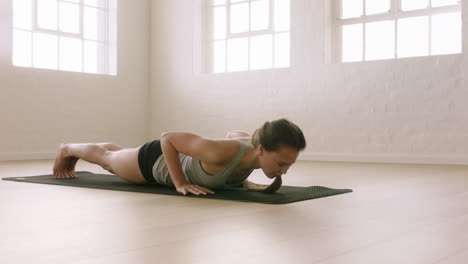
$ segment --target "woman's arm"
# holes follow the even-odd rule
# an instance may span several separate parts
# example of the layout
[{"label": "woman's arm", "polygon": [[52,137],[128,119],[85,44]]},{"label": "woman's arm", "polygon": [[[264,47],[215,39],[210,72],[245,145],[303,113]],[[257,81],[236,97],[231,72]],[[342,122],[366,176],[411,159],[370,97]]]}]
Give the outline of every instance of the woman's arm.
[{"label": "woman's arm", "polygon": [[166,132],[161,135],[160,139],[162,151],[168,167],[171,178],[175,186],[177,191],[185,195],[191,193],[198,195],[203,194],[214,193],[214,192],[206,188],[200,186],[188,184],[183,173],[181,163],[179,157],[179,153],[187,155],[199,160],[209,163],[217,163],[224,162],[226,152],[219,142],[201,137],[192,133],[178,132]]}]

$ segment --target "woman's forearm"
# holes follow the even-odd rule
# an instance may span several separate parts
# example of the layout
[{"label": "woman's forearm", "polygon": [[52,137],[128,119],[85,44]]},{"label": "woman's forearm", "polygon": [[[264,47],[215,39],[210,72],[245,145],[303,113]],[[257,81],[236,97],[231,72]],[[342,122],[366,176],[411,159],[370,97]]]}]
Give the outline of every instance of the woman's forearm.
[{"label": "woman's forearm", "polygon": [[281,188],[282,184],[282,178],[281,176],[277,176],[274,181],[264,190],[262,191],[266,193],[271,193],[275,192],[279,189]]},{"label": "woman's forearm", "polygon": [[282,180],[281,176],[277,177],[276,177],[274,181],[269,185],[258,184],[245,180],[243,183],[243,187],[249,190],[254,191],[260,192],[271,193],[276,192],[282,185]]},{"label": "woman's forearm", "polygon": [[170,139],[170,135],[165,133],[160,138],[162,152],[166,161],[167,166],[169,170],[170,176],[174,185],[177,188],[186,184],[188,184],[184,176],[182,169],[181,163],[179,158],[179,154],[176,150],[171,143]]}]

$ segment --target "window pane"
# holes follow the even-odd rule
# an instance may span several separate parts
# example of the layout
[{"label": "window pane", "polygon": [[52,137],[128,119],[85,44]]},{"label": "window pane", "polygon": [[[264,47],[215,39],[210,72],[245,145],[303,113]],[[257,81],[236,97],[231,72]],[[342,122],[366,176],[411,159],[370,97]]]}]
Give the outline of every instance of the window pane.
[{"label": "window pane", "polygon": [[84,0],[84,4],[90,6],[104,8],[106,7],[106,0]]},{"label": "window pane", "polygon": [[390,10],[390,0],[366,0],[366,15],[370,15],[375,14],[389,12]]},{"label": "window pane", "polygon": [[235,39],[229,39],[228,41],[227,50],[228,54],[227,59],[227,72],[239,71],[243,71],[248,70],[248,38],[237,38]]},{"label": "window pane", "polygon": [[96,8],[84,7],[84,38],[91,40],[99,40],[103,41],[105,38],[105,12]]},{"label": "window pane", "polygon": [[79,5],[62,2],[60,2],[60,11],[59,15],[60,19],[60,30],[64,32],[73,33],[77,34],[80,33],[79,25],[80,23],[80,18]]},{"label": "window pane", "polygon": [[249,29],[249,3],[244,3],[240,4],[232,5],[230,11],[231,11],[230,24],[231,27],[230,32],[233,33],[247,32]]},{"label": "window pane", "polygon": [[[82,72],[84,67],[88,72],[99,73],[109,73],[107,68],[112,68],[115,73],[115,67],[108,67],[109,60],[115,63],[115,19],[111,19],[116,15],[111,15],[107,21],[109,10],[106,9],[110,7],[112,12],[116,12],[116,0],[12,0],[12,22],[13,28],[12,35],[12,64],[18,66]],[[113,50],[112,54],[108,56],[108,49]],[[107,36],[108,29],[112,36]],[[110,43],[108,48],[107,41]]]},{"label": "window pane", "polygon": [[423,56],[427,56],[429,53],[429,43],[428,39],[429,33],[429,16],[424,16],[422,17],[418,17],[402,19],[399,19],[397,23],[397,32],[398,36],[397,39],[397,56],[400,58],[406,57]]},{"label": "window pane", "polygon": [[363,0],[341,0],[342,3],[341,8],[342,6],[341,14],[341,18],[346,19],[346,18],[359,17],[364,14],[363,13]]},{"label": "window pane", "polygon": [[60,37],[60,68],[61,70],[82,72],[82,40],[80,39],[64,37]]},{"label": "window pane", "polygon": [[342,61],[344,62],[363,61],[363,24],[354,24],[352,25],[346,25],[342,27]]},{"label": "window pane", "polygon": [[459,0],[432,0],[432,7],[438,7],[442,6],[455,5],[459,4]]},{"label": "window pane", "polygon": [[91,41],[85,41],[84,46],[84,72],[91,73],[97,73],[98,55],[98,47],[97,42]]},{"label": "window pane", "polygon": [[105,73],[105,52],[106,52],[104,44],[99,43],[94,41],[85,41],[84,46],[84,72],[91,73]]},{"label": "window pane", "polygon": [[429,4],[428,0],[401,0],[401,7],[403,11],[413,10],[420,9],[428,8]]},{"label": "window pane", "polygon": [[215,5],[221,5],[226,4],[226,0],[212,0],[212,4]]},{"label": "window pane", "polygon": [[274,41],[274,50],[275,48],[274,55],[274,67],[276,68],[289,67],[290,65],[290,33],[281,33],[279,34],[275,34]]},{"label": "window pane", "polygon": [[274,27],[275,31],[289,31],[290,27],[290,0],[274,0]]},{"label": "window pane", "polygon": [[106,48],[107,56],[106,67],[104,72],[111,75],[117,75],[117,0],[107,0],[108,7],[109,9],[106,14],[108,23],[106,28],[107,32],[107,44]]},{"label": "window pane", "polygon": [[39,27],[45,29],[56,30],[57,28],[57,16],[58,18],[57,9],[57,1],[55,0],[37,0],[37,22]]},{"label": "window pane", "polygon": [[250,0],[230,0],[231,3],[245,2]]},{"label": "window pane", "polygon": [[224,38],[226,37],[226,7],[218,7],[213,9],[213,36],[215,39]]},{"label": "window pane", "polygon": [[32,29],[32,0],[14,0],[13,3],[13,24],[15,28],[22,29],[28,29],[28,30]]},{"label": "window pane", "polygon": [[30,32],[18,30],[14,30],[13,35],[13,65],[18,66],[29,67],[31,66],[32,56],[31,52],[32,48],[32,37]]},{"label": "window pane", "polygon": [[57,36],[48,34],[38,33],[34,33],[33,38],[33,66],[37,68],[57,69],[58,51],[58,40]]},{"label": "window pane", "polygon": [[251,70],[272,68],[273,60],[273,50],[272,35],[268,34],[269,35],[262,35],[251,37],[250,44],[250,68]]},{"label": "window pane", "polygon": [[215,41],[213,45],[214,54],[213,57],[213,71],[216,73],[225,72],[226,70],[226,43],[225,39],[220,41]]},{"label": "window pane", "polygon": [[380,22],[374,22],[365,24],[366,35],[365,44],[366,42],[365,59],[370,60],[385,59],[394,58],[395,54],[395,47],[394,25],[395,21],[382,21]]},{"label": "window pane", "polygon": [[452,13],[436,15],[432,16],[432,33],[431,37],[432,45],[432,49],[431,54],[435,55],[438,54],[446,54],[461,53],[461,15],[458,11],[457,13]]},{"label": "window pane", "polygon": [[269,24],[269,0],[258,0],[260,1],[251,2],[251,30],[263,30],[268,28]]}]

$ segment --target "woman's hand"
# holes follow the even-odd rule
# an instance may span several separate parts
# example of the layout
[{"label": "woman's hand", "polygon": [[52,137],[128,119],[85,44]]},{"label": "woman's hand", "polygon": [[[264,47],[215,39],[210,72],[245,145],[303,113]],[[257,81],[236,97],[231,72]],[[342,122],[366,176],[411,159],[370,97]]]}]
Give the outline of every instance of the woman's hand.
[{"label": "woman's hand", "polygon": [[213,194],[215,193],[211,190],[207,188],[201,186],[188,184],[184,184],[176,188],[177,192],[182,193],[180,194],[186,195],[190,193],[193,194],[198,195],[202,195]]}]

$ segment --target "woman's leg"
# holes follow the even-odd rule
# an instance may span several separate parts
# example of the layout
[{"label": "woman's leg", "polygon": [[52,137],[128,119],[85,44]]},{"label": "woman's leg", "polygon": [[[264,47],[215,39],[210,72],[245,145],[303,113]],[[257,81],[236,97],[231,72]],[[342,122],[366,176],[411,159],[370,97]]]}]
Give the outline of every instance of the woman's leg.
[{"label": "woman's leg", "polygon": [[141,173],[138,162],[138,154],[139,148],[126,149],[114,144],[106,143],[99,143],[97,144],[62,144],[54,164],[53,173],[56,178],[71,178],[76,177],[75,168],[76,162],[80,159],[99,165],[110,172],[115,174],[125,180],[132,183],[147,183]]},{"label": "woman's leg", "polygon": [[[67,163],[67,170],[70,178],[71,177],[76,177],[75,168],[76,164],[79,159],[75,157],[70,157]],[[98,143],[95,145],[101,146],[111,151],[116,151],[124,149],[123,147],[112,143]]]}]

